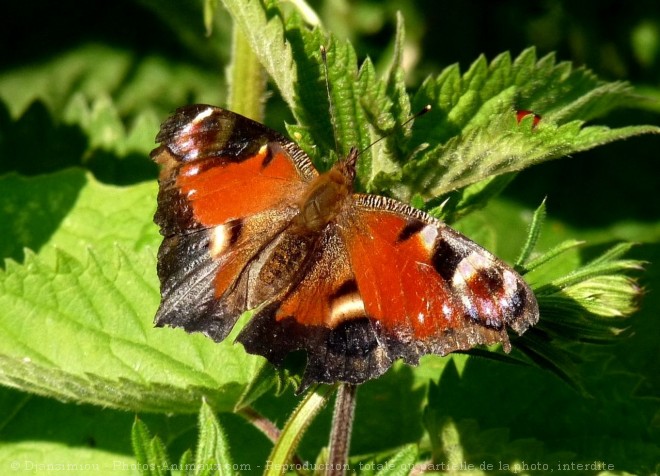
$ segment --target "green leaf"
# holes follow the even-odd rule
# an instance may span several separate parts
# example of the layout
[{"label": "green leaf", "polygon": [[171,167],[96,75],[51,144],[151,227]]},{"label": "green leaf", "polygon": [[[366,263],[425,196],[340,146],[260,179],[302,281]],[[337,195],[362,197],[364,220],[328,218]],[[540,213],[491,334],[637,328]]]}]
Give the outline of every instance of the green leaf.
[{"label": "green leaf", "polygon": [[[276,84],[283,98],[288,104],[302,128],[290,127],[289,132],[322,168],[326,168],[335,160],[317,151],[334,151],[345,156],[353,145],[363,149],[374,141],[367,124],[365,112],[359,107],[355,107],[357,102],[376,93],[369,79],[373,79],[373,68],[368,61],[358,72],[355,52],[349,43],[326,37],[318,27],[309,31],[296,14],[292,14],[285,25],[280,13],[274,13],[274,4],[268,3],[265,11],[258,2],[240,2],[226,0],[225,4],[264,68]],[[322,45],[327,47],[327,68],[331,102],[334,116],[330,117],[325,79],[321,68],[320,49]],[[363,176],[370,176],[369,151],[363,157],[359,165]],[[273,38],[286,38],[288,42],[273,41]]]},{"label": "green leaf", "polygon": [[[184,469],[187,468],[194,468],[194,458],[192,450],[187,449],[182,455],[179,461],[179,467]],[[190,469],[185,472],[185,476],[194,476],[194,469]]]},{"label": "green leaf", "polygon": [[[376,79],[372,64],[368,60],[358,69],[356,54],[349,42],[339,40],[331,36],[328,39],[320,29],[307,30],[304,26],[292,22],[288,34],[300,73],[299,81],[296,86],[297,100],[293,113],[300,125],[287,127],[290,134],[295,137],[300,146],[309,153],[321,169],[326,169],[336,161],[336,155],[346,156],[353,146],[363,151],[375,140],[367,120],[367,112],[359,104],[364,101],[375,101],[380,85],[374,82]],[[371,176],[373,150],[367,150],[361,156],[358,166],[358,175],[367,178]],[[319,51],[322,45],[327,49],[327,85]]]},{"label": "green leaf", "polygon": [[451,193],[447,196],[440,197],[442,201],[439,206],[434,206],[438,199],[432,200],[425,204],[421,195],[415,195],[422,200],[421,208],[428,208],[428,213],[441,219],[448,223],[452,223],[469,214],[482,208],[487,204],[489,200],[499,195],[510,183],[515,177],[515,173],[498,175],[472,184]]},{"label": "green leaf", "polygon": [[26,178],[13,174],[0,177],[0,189],[4,190],[0,198],[0,256],[17,260],[22,259],[24,246],[37,251],[50,239],[75,203],[80,190],[85,185],[85,175],[79,171],[69,170],[62,173]]},{"label": "green leaf", "polygon": [[[191,64],[168,62],[162,58],[154,55],[140,58],[138,62],[130,51],[119,47],[115,48],[92,42],[64,52],[50,59],[33,64],[27,64],[0,72],[0,98],[7,103],[12,117],[18,117],[36,100],[44,102],[51,113],[59,120],[61,111],[65,110],[72,97],[81,95],[88,99],[112,94],[122,116],[140,114],[157,106],[161,115],[186,102],[218,102],[219,97],[218,78],[210,69]],[[131,81],[125,81],[130,76]]]},{"label": "green leaf", "polygon": [[[492,177],[518,171],[530,165],[635,135],[660,131],[652,126],[635,126],[612,129],[602,126],[585,126],[583,120],[601,116],[614,108],[634,100],[631,88],[624,83],[604,83],[585,68],[574,69],[567,63],[556,64],[552,54],[537,61],[534,49],[525,50],[514,62],[508,54],[499,55],[490,65],[482,56],[462,77],[457,66],[448,68],[436,78],[429,78],[414,97],[413,104],[418,108],[430,103],[434,109],[417,123],[409,138],[409,127],[400,127],[410,114],[410,102],[406,93],[400,64],[403,39],[403,24],[399,19],[393,63],[385,80],[377,78],[369,59],[358,70],[355,52],[349,44],[325,35],[317,28],[309,31],[293,14],[282,33],[290,42],[293,60],[299,73],[294,82],[285,74],[285,80],[295,93],[296,101],[294,105],[284,95],[300,125],[288,127],[289,132],[324,170],[335,160],[322,152],[334,150],[344,156],[352,145],[362,150],[381,136],[389,134],[388,139],[364,152],[358,165],[358,175],[366,190],[389,190],[391,194],[407,202],[415,192],[430,200],[474,184],[479,188],[467,192],[445,212],[451,220],[482,206],[490,198],[501,191],[511,178],[500,180]],[[327,103],[318,53],[320,45],[328,46],[328,77],[331,107]],[[532,109],[543,117],[536,127],[530,114],[517,123],[515,109]],[[268,57],[258,54],[269,73],[274,74],[265,62],[272,61],[272,50]],[[264,49],[256,39],[249,39],[254,50]],[[333,111],[331,125],[326,122]],[[477,183],[487,179],[486,185]]]},{"label": "green leaf", "polygon": [[351,464],[352,471],[364,476],[379,476],[390,475],[405,476],[411,474],[415,474],[415,470],[419,470],[419,466],[415,464],[419,454],[418,445],[410,444],[402,447],[392,452],[388,457],[381,455],[376,459],[369,459],[361,458]]},{"label": "green leaf", "polygon": [[220,425],[213,411],[205,401],[203,401],[201,407],[199,415],[199,438],[197,447],[195,453],[195,476],[199,475],[216,474],[216,471],[211,471],[213,467],[218,468],[217,474],[224,475],[234,475],[232,469],[234,465],[229,450],[229,443],[226,435],[223,429]]},{"label": "green leaf", "polygon": [[546,214],[545,199],[534,213],[529,229],[527,239],[515,263],[516,268],[519,268],[523,266],[529,258],[537,243]]},{"label": "green leaf", "polygon": [[[407,153],[407,143],[411,135],[412,128],[410,99],[405,82],[405,72],[403,68],[403,58],[405,43],[405,29],[403,16],[398,11],[397,16],[397,26],[392,59],[385,77],[381,81],[374,71],[363,86],[365,91],[373,92],[360,100],[360,104],[368,114],[370,124],[377,130],[373,140],[384,139],[384,147],[377,142],[374,146],[376,149],[372,159],[372,167],[369,186],[378,188],[378,176],[394,173],[399,170],[396,159]],[[362,69],[369,71],[370,63],[366,61]]]},{"label": "green leaf", "polygon": [[[602,126],[583,126],[583,122],[575,121],[560,125],[546,123],[532,129],[526,121],[517,124],[514,112],[506,105],[507,110],[492,116],[489,124],[466,128],[443,144],[424,152],[422,158],[403,167],[402,181],[411,189],[429,198],[440,196],[452,190],[466,186],[491,176],[514,172],[538,163],[589,149],[610,142],[646,133],[658,133],[660,129],[650,126],[634,126],[612,129]],[[501,104],[510,104],[514,98],[510,96]]]},{"label": "green leaf", "polygon": [[[501,54],[489,64],[481,56],[462,77],[457,65],[449,67],[436,78],[427,79],[413,99],[414,109],[431,103],[433,110],[418,121],[409,144],[410,151],[428,144],[418,160],[405,162],[400,176],[393,176],[392,180],[402,180],[404,188],[397,188],[397,195],[404,200],[413,193],[420,193],[427,198],[437,197],[492,176],[520,170],[528,166],[638,134],[658,133],[660,129],[650,126],[634,126],[611,129],[604,126],[585,126],[585,120],[601,116],[616,107],[637,99],[625,83],[604,83],[583,67],[574,71],[568,63],[555,64],[554,56],[549,55],[537,61],[534,49],[528,49],[513,62],[508,54]],[[530,109],[543,117],[537,127],[533,126],[531,114],[517,123],[515,109]]]},{"label": "green leaf", "polygon": [[[205,398],[216,409],[231,410],[260,365],[261,358],[247,356],[241,347],[232,345],[231,337],[219,345],[200,335],[190,336],[181,331],[152,328],[152,321],[159,299],[154,246],[158,239],[153,226],[144,220],[152,214],[155,192],[154,183],[128,187],[105,186],[78,172],[66,171],[54,175],[55,179],[70,180],[77,186],[84,184],[65,220],[50,237],[41,236],[43,250],[38,257],[27,250],[22,266],[10,260],[0,272],[0,349],[0,382],[27,391],[66,400],[91,403],[137,411],[176,412],[197,412],[201,399]],[[46,190],[35,191],[46,178],[25,179],[15,176],[7,179],[35,187],[31,196],[37,197]],[[47,232],[31,221],[29,227],[42,236]]]},{"label": "green leaf", "polygon": [[246,387],[244,392],[240,397],[235,406],[234,411],[239,412],[244,409],[249,407],[253,403],[260,397],[270,390],[273,386],[278,385],[279,381],[277,377],[276,369],[269,362],[263,362],[262,364]]},{"label": "green leaf", "polygon": [[0,448],[0,464],[6,474],[29,474],[41,476],[46,476],[54,474],[93,474],[101,476],[109,476],[120,473],[130,475],[137,474],[134,470],[136,462],[133,458],[122,454],[105,450],[70,446],[62,443],[35,439],[12,442],[4,441]]},{"label": "green leaf", "polygon": [[[514,345],[540,366],[550,369],[570,384],[585,392],[577,364],[581,359],[573,352],[558,344],[579,341],[597,343],[608,342],[621,333],[624,322],[617,318],[627,317],[637,310],[640,289],[636,282],[627,273],[640,270],[642,264],[639,260],[621,259],[630,249],[632,245],[626,243],[615,246],[591,261],[568,273],[563,273],[558,277],[543,273],[543,268],[580,243],[569,241],[561,244],[535,260],[527,263],[531,278],[530,283],[538,299],[541,317],[539,324],[514,341]],[[535,230],[530,229],[530,237]]]},{"label": "green leaf", "polygon": [[408,445],[404,447],[387,461],[386,467],[385,467],[376,473],[377,476],[403,476],[411,473],[418,455],[418,448],[414,445]]},{"label": "green leaf", "polygon": [[137,462],[142,474],[157,475],[179,474],[189,476],[231,475],[236,474],[236,468],[244,468],[244,465],[234,464],[229,449],[229,443],[225,432],[219,423],[212,408],[203,400],[200,408],[198,420],[198,440],[196,450],[194,454],[188,449],[182,454],[177,468],[173,468],[169,461],[163,440],[158,436],[152,437],[146,425],[140,420],[136,418],[132,431],[132,443]]},{"label": "green leaf", "polygon": [[151,476],[165,476],[171,474],[169,469],[171,466],[163,442],[158,436],[151,437],[150,433],[146,425],[136,417],[132,430],[131,435],[133,450],[136,457],[140,474]]},{"label": "green leaf", "polygon": [[584,242],[575,240],[568,240],[562,242],[529,261],[526,266],[527,270],[530,271],[536,269],[560,256],[561,254],[574,249],[584,244]]},{"label": "green leaf", "polygon": [[297,74],[290,45],[284,42],[284,26],[280,17],[275,14],[268,15],[267,8],[272,7],[272,2],[267,3],[268,7],[264,8],[261,2],[254,0],[223,0],[224,6],[230,13],[236,25],[251,46],[254,53],[260,60],[261,64],[275,82],[284,100],[293,108],[295,101],[294,87],[297,81]]},{"label": "green leaf", "polygon": [[20,260],[23,246],[40,252],[40,259],[53,263],[58,250],[80,259],[87,256],[86,248],[92,244],[96,252],[114,254],[115,244],[120,244],[127,250],[137,250],[149,246],[156,247],[160,239],[156,227],[144,219],[153,216],[155,208],[156,183],[145,183],[129,188],[102,184],[80,169],[68,169],[56,173],[27,178],[13,173],[0,178],[0,186],[5,192],[0,198],[0,246],[1,256]]},{"label": "green leaf", "polygon": [[[407,92],[405,80],[405,72],[403,68],[403,58],[405,46],[405,33],[404,18],[401,12],[397,12],[397,25],[395,40],[395,46],[391,64],[387,75],[385,79],[387,86],[386,94],[393,99],[393,116],[400,121],[406,121],[411,113],[411,109],[410,98]],[[399,130],[398,141],[405,140],[410,134],[412,128],[410,123],[405,129]]]},{"label": "green leaf", "polygon": [[[322,32],[320,28],[308,29],[296,14],[290,15],[285,24],[281,18],[270,11],[271,4],[264,13],[254,2],[225,1],[226,5],[266,70],[276,83],[281,95],[289,105],[300,125],[288,127],[289,133],[312,157],[321,169],[327,169],[336,159],[329,151],[345,156],[354,145],[363,151],[378,138],[373,134],[366,118],[369,114],[376,123],[388,122],[384,119],[387,109],[392,107],[392,102],[384,95],[385,83],[377,79],[372,64],[368,60],[358,69],[355,51],[348,42],[339,40]],[[364,152],[358,165],[360,177],[367,179],[365,185],[382,170],[387,169],[389,160],[384,156],[378,165],[370,163],[373,156],[381,157],[380,150],[384,151],[384,144],[379,144]],[[321,46],[327,47],[327,76],[329,95],[325,83],[326,78],[320,55]],[[393,87],[402,93],[401,72],[397,65],[393,63],[393,71],[400,77]],[[399,96],[400,110],[407,99]],[[279,37],[289,41],[280,43],[271,39]]]},{"label": "green leaf", "polygon": [[131,440],[134,453],[139,464],[148,464],[150,457],[150,442],[152,437],[146,425],[136,417],[131,432]]},{"label": "green leaf", "polygon": [[[595,259],[571,273],[545,283],[536,283],[537,294],[541,296],[548,295],[555,295],[559,292],[569,293],[576,292],[576,287],[591,283],[603,282],[599,278],[622,276],[626,272],[633,270],[641,270],[642,263],[637,260],[627,260],[619,259],[624,253],[628,252],[633,245],[629,243],[622,243],[612,248]],[[597,314],[605,316],[619,316],[629,314],[634,308],[632,301],[628,307],[614,313],[604,312]],[[630,302],[639,290],[628,283],[621,290],[628,289],[631,295]],[[587,301],[583,299],[578,302],[586,305]],[[599,299],[607,298],[607,296],[600,296]]]},{"label": "green leaf", "polygon": [[[626,318],[637,310],[641,291],[634,277],[643,263],[638,260],[623,259],[630,250],[632,245],[624,243],[597,254],[595,258],[585,263],[578,252],[589,253],[583,242],[575,240],[563,241],[540,254],[533,249],[533,243],[543,242],[545,247],[562,237],[556,233],[561,224],[549,223],[541,230],[540,214],[544,207],[539,208],[532,218],[526,240],[517,247],[515,235],[508,233],[506,240],[497,240],[505,231],[525,226],[523,220],[510,220],[518,213],[508,208],[493,214],[500,201],[496,199],[486,211],[486,217],[473,215],[456,223],[459,229],[472,238],[511,261],[514,255],[521,255],[521,247],[530,258],[524,266],[524,277],[536,294],[540,309],[541,321],[522,336],[511,336],[513,345],[527,357],[514,353],[504,358],[475,349],[468,354],[504,361],[513,359],[513,363],[534,363],[553,372],[572,386],[587,394],[581,367],[583,349],[572,344],[579,342],[595,344],[611,344],[624,333],[624,328],[631,324]],[[572,235],[567,230],[564,235]]]}]

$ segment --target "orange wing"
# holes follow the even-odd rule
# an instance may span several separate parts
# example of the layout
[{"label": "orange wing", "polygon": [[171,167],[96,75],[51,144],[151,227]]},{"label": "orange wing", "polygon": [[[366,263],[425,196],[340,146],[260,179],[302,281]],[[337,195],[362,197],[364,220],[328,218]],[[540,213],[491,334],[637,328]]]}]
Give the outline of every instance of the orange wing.
[{"label": "orange wing", "polygon": [[506,351],[511,349],[505,327],[509,326],[520,334],[539,320],[538,306],[533,292],[514,270],[487,251],[443,223],[416,209],[388,198],[356,194],[354,207],[342,217],[350,224],[341,228],[351,231],[342,235],[350,252],[350,260],[360,294],[365,304],[365,314],[377,322],[392,358],[403,357],[408,363],[416,363],[421,355],[431,353],[443,355],[456,350],[466,350],[476,345],[502,342]]},{"label": "orange wing", "polygon": [[296,211],[295,202],[305,190],[308,182],[318,175],[308,157],[292,142],[262,125],[237,114],[213,106],[196,105],[180,109],[162,125],[157,140],[162,145],[152,152],[152,158],[162,166],[157,210],[155,220],[165,237],[159,251],[158,275],[161,281],[161,304],[155,319],[157,325],[181,326],[190,331],[201,331],[218,341],[224,338],[242,312],[261,303],[254,301],[264,296],[256,296],[248,276],[248,270],[256,266],[257,257],[288,225]]},{"label": "orange wing", "polygon": [[180,109],[163,124],[156,140],[163,144],[152,152],[152,159],[162,166],[159,182],[160,186],[155,220],[164,236],[220,225],[232,219],[247,217],[265,210],[283,208],[293,203],[305,189],[305,184],[318,175],[308,157],[291,141],[261,124],[234,113],[213,106],[195,105]]}]

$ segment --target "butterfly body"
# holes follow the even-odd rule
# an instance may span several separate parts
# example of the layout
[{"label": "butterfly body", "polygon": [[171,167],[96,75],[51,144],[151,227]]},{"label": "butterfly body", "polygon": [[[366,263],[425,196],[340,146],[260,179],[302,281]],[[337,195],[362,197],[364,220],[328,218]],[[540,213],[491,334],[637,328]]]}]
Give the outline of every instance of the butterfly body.
[{"label": "butterfly body", "polygon": [[202,332],[217,341],[224,339],[244,310],[257,309],[237,338],[249,352],[262,355],[278,365],[290,351],[303,350],[308,354],[302,388],[313,382],[344,382],[359,383],[384,373],[398,357],[413,365],[426,353],[445,354],[483,344],[502,342],[506,350],[510,349],[506,326],[521,334],[539,319],[535,296],[520,276],[490,253],[426,213],[389,198],[354,193],[355,168],[359,155],[356,148],[323,175],[317,172],[307,155],[290,140],[258,123],[231,112],[210,106],[198,105],[181,108],[162,125],[152,157],[162,166],[156,222],[165,236],[158,255],[162,299],[155,324],[181,327],[190,332]]},{"label": "butterfly body", "polygon": [[336,219],[338,215],[346,206],[352,192],[355,169],[355,163],[357,156],[357,150],[353,149],[346,160],[338,163],[331,169],[318,177],[309,185],[309,189],[298,205],[299,212],[296,216],[295,223],[303,232],[320,232],[323,228]]}]

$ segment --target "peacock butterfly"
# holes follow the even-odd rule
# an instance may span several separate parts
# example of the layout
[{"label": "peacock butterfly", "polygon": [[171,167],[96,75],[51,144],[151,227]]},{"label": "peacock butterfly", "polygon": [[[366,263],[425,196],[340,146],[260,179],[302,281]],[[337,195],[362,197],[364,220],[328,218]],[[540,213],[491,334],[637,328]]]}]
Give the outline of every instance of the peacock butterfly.
[{"label": "peacock butterfly", "polygon": [[236,339],[250,353],[261,355],[279,365],[290,351],[306,350],[307,362],[301,389],[315,382],[337,382],[360,383],[383,374],[398,357],[413,365],[424,353],[445,354],[483,344],[502,343],[507,353],[510,349],[507,326],[521,334],[539,320],[538,306],[532,290],[514,270],[484,249],[434,217],[398,201],[385,197],[353,193],[358,150],[354,149],[328,171],[320,174],[304,151],[287,138],[261,124],[227,110],[206,105],[193,105],[180,108],[162,124],[152,157],[161,167],[157,210],[154,219],[164,237],[157,256],[162,300],[155,318],[155,325],[181,327],[189,332],[201,332],[218,342],[225,339],[244,310],[257,309]]}]

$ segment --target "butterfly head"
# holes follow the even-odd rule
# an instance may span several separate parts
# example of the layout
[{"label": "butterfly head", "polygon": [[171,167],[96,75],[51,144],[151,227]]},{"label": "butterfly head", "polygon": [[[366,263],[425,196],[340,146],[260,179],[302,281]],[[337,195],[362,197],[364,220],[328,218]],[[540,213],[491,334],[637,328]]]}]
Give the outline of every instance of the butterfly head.
[{"label": "butterfly head", "polygon": [[345,159],[339,161],[335,166],[340,172],[349,182],[352,188],[355,179],[356,173],[356,167],[358,158],[360,154],[356,147],[351,147],[349,153]]}]

